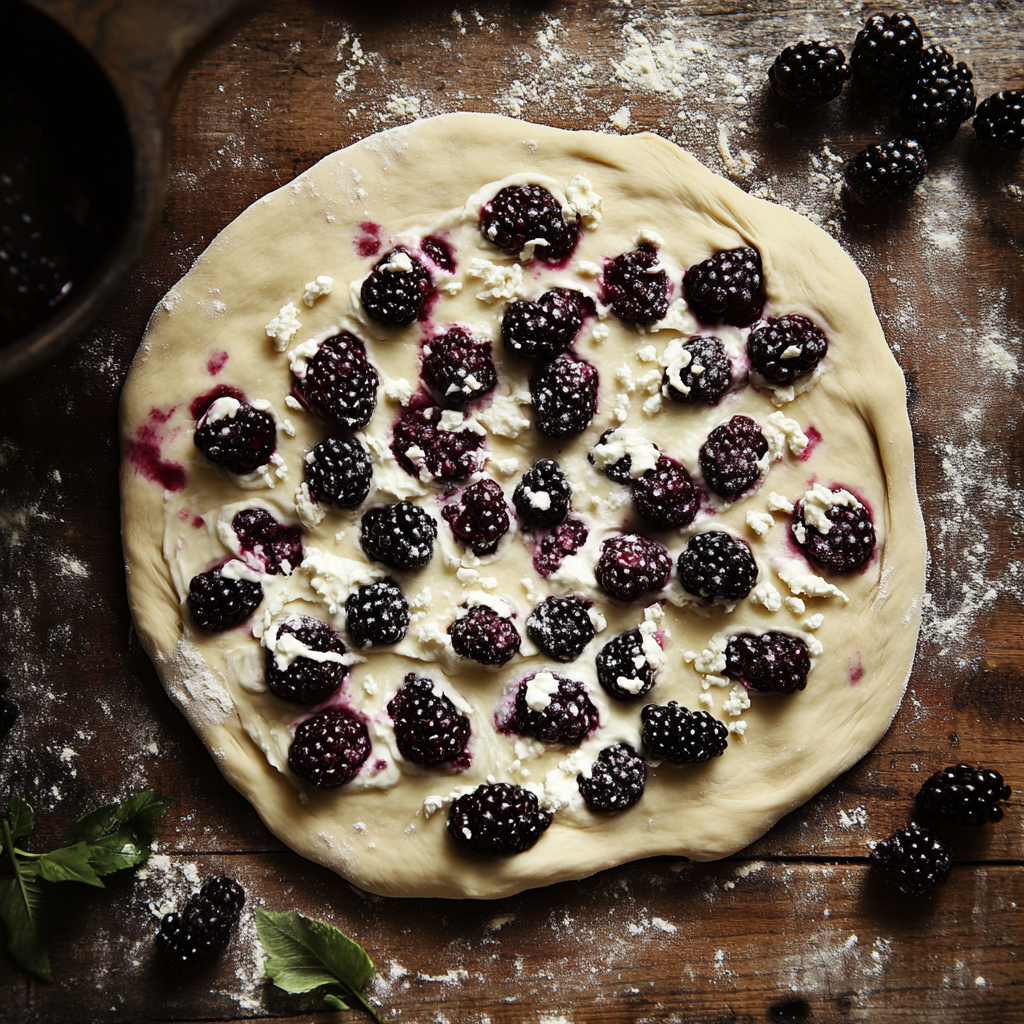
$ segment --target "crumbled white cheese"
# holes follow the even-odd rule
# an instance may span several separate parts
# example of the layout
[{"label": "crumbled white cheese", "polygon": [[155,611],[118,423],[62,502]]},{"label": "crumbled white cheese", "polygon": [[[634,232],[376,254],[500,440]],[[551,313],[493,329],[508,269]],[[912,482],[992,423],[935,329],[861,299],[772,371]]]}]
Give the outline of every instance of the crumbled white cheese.
[{"label": "crumbled white cheese", "polygon": [[[861,504],[854,496],[844,489],[833,490],[819,483],[815,483],[805,494],[801,502],[803,522],[816,528],[823,536],[830,532],[832,525],[826,514],[830,508],[840,506],[856,509],[862,508]],[[797,531],[803,525],[798,523],[794,525],[794,533],[800,543],[804,543],[805,537],[799,535]]]},{"label": "crumbled white cheese", "polygon": [[332,290],[334,282],[330,276],[320,275],[314,281],[306,283],[304,288],[303,299],[304,303],[309,307],[313,306],[317,298],[330,294]]},{"label": "crumbled white cheese", "polygon": [[686,651],[683,655],[683,660],[692,663],[696,671],[704,675],[723,672],[726,666],[725,650],[727,645],[727,640],[723,637],[714,637],[708,642],[708,647],[698,654],[692,651]]},{"label": "crumbled white cheese", "polygon": [[722,709],[726,714],[732,717],[739,717],[744,710],[748,709],[751,705],[751,701],[746,689],[741,685],[733,687],[728,696],[723,702]]},{"label": "crumbled white cheese", "polygon": [[312,589],[321,597],[332,615],[338,614],[349,596],[357,587],[380,580],[386,575],[383,569],[372,567],[363,562],[334,555],[315,547],[307,547],[299,571],[309,576]]},{"label": "crumbled white cheese", "polygon": [[726,724],[729,733],[737,735],[742,739],[744,739],[748,724],[746,721],[741,720],[732,722]]},{"label": "crumbled white cheese", "polygon": [[640,431],[632,428],[619,427],[612,431],[603,443],[598,444],[593,448],[594,465],[601,470],[627,456],[631,459],[630,474],[633,479],[638,478],[655,466],[661,453],[657,446],[645,438]]},{"label": "crumbled white cheese", "polygon": [[525,693],[525,700],[528,707],[535,712],[541,712],[547,708],[553,695],[558,689],[559,681],[551,672],[538,672],[528,680]]},{"label": "crumbled white cheese", "polygon": [[415,390],[406,378],[392,378],[385,371],[380,371],[383,382],[384,392],[387,398],[398,403],[403,406],[407,406]]},{"label": "crumbled white cheese", "polygon": [[798,456],[805,452],[810,440],[800,427],[797,421],[784,415],[780,410],[769,415],[766,422],[766,433],[773,430],[779,432],[788,444],[792,453]]},{"label": "crumbled white cheese", "polygon": [[807,618],[803,623],[803,627],[811,631],[817,630],[823,624],[824,618],[823,614],[817,613]]},{"label": "crumbled white cheese", "polygon": [[275,341],[275,349],[280,352],[284,352],[289,343],[301,327],[301,323],[298,318],[298,309],[293,303],[289,302],[282,307],[277,315],[266,325],[265,329],[267,336]]},{"label": "crumbled white cheese", "polygon": [[792,513],[796,506],[784,496],[774,491],[769,493],[767,508],[771,511],[782,511],[788,513]]},{"label": "crumbled white cheese", "polygon": [[531,507],[545,512],[551,508],[551,496],[549,492],[543,491],[533,491],[524,484],[522,493],[524,498]]},{"label": "crumbled white cheese", "polygon": [[289,365],[293,373],[300,376],[305,372],[308,360],[314,358],[320,347],[320,342],[310,339],[288,353]]},{"label": "crumbled white cheese", "polygon": [[200,425],[219,422],[224,419],[233,419],[242,407],[242,403],[233,397],[225,396],[217,399],[210,405],[203,417]]},{"label": "crumbled white cheese", "polygon": [[810,572],[799,563],[791,560],[777,559],[773,564],[779,577],[787,586],[794,595],[812,597],[837,597],[845,604],[850,600],[845,593],[823,578]]},{"label": "crumbled white cheese", "polygon": [[601,268],[599,264],[589,261],[580,260],[576,267],[577,273],[582,276],[591,277],[598,277],[601,273]]},{"label": "crumbled white cheese", "polygon": [[517,472],[519,465],[519,460],[515,456],[500,460],[496,460],[493,464],[502,475],[510,476]]},{"label": "crumbled white cheese", "polygon": [[519,264],[504,266],[497,265],[486,259],[476,257],[471,259],[466,275],[481,280],[484,286],[482,291],[476,294],[479,300],[490,303],[503,299],[515,299],[523,294],[524,283],[522,269]]},{"label": "crumbled white cheese", "polygon": [[666,347],[662,355],[661,364],[665,371],[666,379],[664,387],[666,395],[670,386],[685,396],[689,394],[691,389],[682,379],[682,371],[690,366],[692,359],[691,352],[686,348],[684,339],[677,338],[671,340]]},{"label": "crumbled white cheese", "polygon": [[[657,360],[658,356],[656,347],[653,345],[647,345],[640,348],[636,353],[637,359],[641,362],[653,362]],[[660,373],[658,377],[660,381]]]},{"label": "crumbled white cheese", "polygon": [[595,323],[591,331],[591,338],[595,344],[599,344],[609,337],[610,331],[609,327],[605,324],[601,323]]},{"label": "crumbled white cheese", "polygon": [[520,411],[520,406],[529,404],[529,396],[514,392],[512,395],[496,397],[488,407],[477,414],[477,419],[490,433],[511,439],[518,438],[520,434],[530,426],[530,419]]},{"label": "crumbled white cheese", "polygon": [[746,514],[746,523],[757,536],[764,537],[774,525],[774,519],[770,513],[754,511],[748,511]]},{"label": "crumbled white cheese", "polygon": [[603,199],[594,189],[589,179],[584,174],[577,174],[571,180],[566,191],[566,198],[587,230],[595,230],[599,225],[602,219]]},{"label": "crumbled white cheese", "polygon": [[784,599],[784,604],[787,609],[795,614],[803,614],[806,609],[805,603],[800,597],[790,596]]},{"label": "crumbled white cheese", "polygon": [[662,236],[652,229],[645,228],[640,231],[636,237],[636,245],[647,243],[661,248],[664,244]]},{"label": "crumbled white cheese", "polygon": [[387,262],[383,264],[378,268],[381,272],[392,273],[407,273],[413,271],[413,263],[409,253],[402,251],[396,250],[391,253]]},{"label": "crumbled white cheese", "polygon": [[313,530],[322,522],[326,515],[326,511],[319,506],[313,499],[308,487],[307,483],[303,482],[295,495],[295,502],[297,515],[301,523],[306,529]]},{"label": "crumbled white cheese", "polygon": [[782,606],[782,599],[778,590],[768,581],[763,581],[754,587],[749,596],[751,603],[762,605],[770,612],[774,613],[780,610]]}]

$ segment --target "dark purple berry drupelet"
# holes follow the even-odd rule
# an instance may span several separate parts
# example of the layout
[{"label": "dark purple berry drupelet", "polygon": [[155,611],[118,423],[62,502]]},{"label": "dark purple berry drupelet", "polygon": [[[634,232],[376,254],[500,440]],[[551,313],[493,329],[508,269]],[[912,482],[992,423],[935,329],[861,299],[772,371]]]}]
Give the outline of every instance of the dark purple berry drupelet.
[{"label": "dark purple berry drupelet", "polygon": [[672,367],[666,369],[663,380],[664,390],[672,401],[683,404],[716,404],[732,385],[732,374],[730,361],[721,340],[712,336],[694,336],[683,347],[689,355],[689,363],[677,373],[672,373]]},{"label": "dark purple berry drupelet", "polygon": [[662,455],[654,467],[632,481],[631,490],[633,505],[642,518],[653,527],[666,530],[682,528],[692,522],[699,508],[699,494],[685,466]]},{"label": "dark purple berry drupelet", "polygon": [[447,818],[447,832],[460,847],[482,855],[512,855],[524,852],[534,845],[551,823],[551,816],[540,809],[536,795],[514,784],[500,783],[481,784],[471,793],[465,794],[453,802]]},{"label": "dark purple berry drupelet", "polygon": [[734,499],[751,487],[760,479],[760,468],[758,462],[768,451],[768,444],[760,427],[752,418],[744,415],[736,415],[727,422],[713,429],[699,451],[699,460],[706,483],[716,494],[728,499]]},{"label": "dark purple berry drupelet", "polygon": [[802,639],[783,632],[772,631],[759,635],[744,633],[730,638],[725,651],[726,665],[723,674],[758,692],[787,695],[805,688],[811,665],[807,646]]},{"label": "dark purple berry drupelet", "polygon": [[454,651],[460,657],[472,660],[486,666],[498,666],[506,664],[520,649],[521,637],[514,623],[487,605],[477,605],[453,622],[448,629]]},{"label": "dark purple berry drupelet", "polygon": [[529,378],[529,388],[534,409],[536,429],[543,435],[557,438],[573,436],[583,432],[590,424],[597,410],[598,371],[592,364],[565,353],[540,366]]},{"label": "dark purple berry drupelet", "polygon": [[493,390],[497,382],[490,341],[477,341],[465,330],[455,327],[425,343],[421,371],[421,377],[425,386],[444,408],[460,409]]},{"label": "dark purple berry drupelet", "polygon": [[5,694],[10,685],[9,677],[0,674],[0,744],[5,740],[20,714],[20,710],[17,704]]},{"label": "dark purple berry drupelet", "polygon": [[537,184],[510,185],[500,190],[495,197],[481,208],[479,226],[484,238],[509,255],[519,256],[527,242],[539,240],[547,244],[538,244],[534,251],[534,258],[547,262],[558,262],[568,257],[576,246],[578,232],[578,224],[566,221],[560,204],[550,192]]},{"label": "dark purple berry drupelet", "polygon": [[606,644],[597,655],[596,664],[598,680],[603,690],[610,696],[618,700],[629,701],[645,695],[654,686],[655,674],[643,647],[643,636],[638,628],[620,634]]},{"label": "dark purple berry drupelet", "polygon": [[261,582],[224,577],[219,567],[204,573],[196,575],[191,579],[187,601],[193,620],[200,628],[212,632],[219,632],[233,628],[243,623],[256,611],[263,598],[263,590]]},{"label": "dark purple berry drupelet", "polygon": [[455,256],[449,243],[445,238],[437,235],[432,235],[423,239],[420,247],[423,254],[440,269],[450,274],[454,273],[457,266]]},{"label": "dark purple berry drupelet", "polygon": [[683,288],[687,303],[696,317],[705,323],[725,323],[744,328],[755,322],[760,316],[766,300],[761,257],[757,248],[743,247],[717,253],[701,263],[689,268],[684,275]]},{"label": "dark purple berry drupelet", "polygon": [[758,569],[747,543],[722,531],[710,531],[697,534],[690,538],[678,561],[678,575],[683,589],[709,603],[718,598],[728,601],[738,601],[748,596],[757,581]]},{"label": "dark purple berry drupelet", "polygon": [[863,93],[879,99],[890,98],[898,94],[905,83],[917,70],[923,45],[923,37],[913,17],[903,12],[893,14],[877,13],[870,16],[856,38],[850,59],[852,83]]},{"label": "dark purple berry drupelet", "polygon": [[501,330],[504,347],[511,353],[528,359],[549,360],[567,350],[579,332],[585,314],[593,311],[593,301],[575,289],[555,288],[542,294],[535,302],[518,301],[507,304],[502,320]]},{"label": "dark purple berry drupelet", "polygon": [[379,260],[362,284],[360,295],[362,304],[368,315],[379,322],[394,326],[403,326],[411,323],[419,317],[427,300],[435,291],[430,273],[416,255],[402,247],[397,247]]},{"label": "dark purple berry drupelet", "polygon": [[663,319],[667,312],[671,287],[667,273],[663,270],[653,270],[660,263],[658,251],[652,244],[644,243],[632,251],[619,255],[605,266],[602,281],[603,291],[602,298],[621,319],[634,324],[647,325]]},{"label": "dark purple berry drupelet", "polygon": [[320,620],[305,615],[291,614],[277,626],[277,641],[289,634],[311,651],[336,656],[331,660],[318,660],[301,655],[296,657],[289,663],[282,657],[282,665],[273,651],[268,650],[265,659],[265,678],[270,691],[285,701],[308,705],[317,705],[336,693],[349,673],[349,667],[339,660],[347,652],[344,643],[336,631]]},{"label": "dark purple berry drupelet", "polygon": [[892,886],[904,894],[915,896],[929,896],[940,888],[950,877],[952,866],[952,857],[948,847],[924,828],[913,823],[896,831],[886,839],[878,843],[870,855],[871,866]]},{"label": "dark purple berry drupelet", "polygon": [[815,106],[829,102],[838,96],[851,72],[842,49],[832,41],[801,41],[784,49],[769,70],[768,75],[774,94],[779,98],[799,107]]},{"label": "dark purple berry drupelet", "polygon": [[476,556],[493,553],[502,537],[508,532],[511,522],[504,494],[499,484],[492,479],[483,479],[465,488],[458,500],[442,507],[441,514],[450,527],[455,538],[460,544],[471,549]]},{"label": "dark purple berry drupelet", "polygon": [[370,422],[376,405],[379,375],[368,359],[363,342],[349,332],[342,332],[321,343],[317,351],[307,362],[305,370],[296,379],[294,389],[298,397],[310,412],[319,418],[348,430],[362,429]]},{"label": "dark purple berry drupelet", "polygon": [[[466,429],[452,431],[443,429],[439,425],[442,410],[436,405],[414,399],[396,420],[393,426],[391,449],[397,461],[407,473],[418,477],[421,466],[434,478],[444,481],[459,481],[467,479],[479,467],[484,439],[479,433]],[[424,454],[413,457],[407,454],[410,448],[418,449]]]},{"label": "dark purple berry drupelet", "polygon": [[[856,571],[869,562],[874,552],[875,532],[870,512],[863,504],[856,507],[836,505],[826,510],[825,516],[831,525],[828,532],[823,534],[814,526],[806,523],[803,504],[801,501],[793,527],[794,538],[811,561],[820,568],[831,573],[844,573]],[[838,494],[841,488],[832,491]]]},{"label": "dark purple berry drupelet", "polygon": [[542,673],[536,673],[519,684],[514,703],[514,722],[518,731],[546,743],[573,745],[579,743],[597,727],[599,720],[598,711],[590,699],[585,683],[553,674],[558,686],[550,695],[548,703],[540,711],[530,707],[528,700],[531,680]]},{"label": "dark purple berry drupelet", "polygon": [[369,493],[372,480],[372,466],[369,454],[360,442],[353,438],[346,439],[331,437],[318,443],[304,462],[305,481],[312,497],[317,503],[342,508],[355,508],[363,502]]},{"label": "dark purple berry drupelet", "polygon": [[596,580],[603,591],[616,600],[627,603],[661,590],[668,582],[672,569],[671,555],[665,547],[645,537],[633,534],[610,537],[602,542],[601,554],[595,568]]},{"label": "dark purple berry drupelet", "polygon": [[925,781],[917,795],[917,807],[934,820],[968,826],[978,826],[1001,820],[1004,812],[999,802],[1009,800],[1012,791],[998,771],[961,763],[937,771]]},{"label": "dark purple berry drupelet", "polygon": [[382,580],[358,587],[346,600],[346,626],[348,634],[354,644],[360,648],[398,643],[405,637],[410,621],[410,611],[408,603],[400,587],[390,580]]},{"label": "dark purple berry drupelet", "polygon": [[977,113],[972,125],[976,138],[985,145],[1008,152],[1016,152],[1024,148],[1024,89],[1001,91],[987,98],[978,106]]},{"label": "dark purple berry drupelet", "polygon": [[193,436],[194,444],[210,462],[221,468],[240,475],[250,474],[267,464],[276,447],[276,426],[273,418],[266,412],[232,398],[226,397],[214,401],[201,416]]},{"label": "dark purple berry drupelet", "polygon": [[577,785],[590,811],[597,813],[617,813],[635,806],[643,795],[646,783],[646,761],[628,744],[620,743],[601,750],[592,766],[590,778],[581,774],[577,776]]},{"label": "dark purple berry drupelet", "polygon": [[594,625],[588,613],[588,606],[576,597],[548,597],[535,607],[528,618],[526,625],[529,638],[550,657],[565,664],[576,659],[596,634]]},{"label": "dark purple berry drupelet", "polygon": [[251,508],[240,511],[233,517],[231,525],[238,539],[243,552],[262,562],[264,572],[273,575],[289,575],[299,567],[303,559],[301,527],[286,525],[278,522],[264,509]]},{"label": "dark purple berry drupelet", "polygon": [[307,719],[298,726],[289,753],[289,767],[295,775],[308,784],[317,788],[333,788],[349,782],[356,776],[371,752],[371,744],[365,721],[343,707],[335,707]]},{"label": "dark purple berry drupelet", "polygon": [[409,672],[402,687],[388,703],[387,710],[393,722],[398,749],[406,760],[422,765],[438,765],[458,759],[465,751],[470,735],[470,722],[446,695],[435,692],[433,681]]},{"label": "dark purple berry drupelet", "polygon": [[748,337],[747,352],[752,368],[772,383],[786,385],[812,372],[826,355],[828,344],[825,334],[812,322],[799,314],[788,314],[778,318],[768,318],[764,324],[755,328]]},{"label": "dark purple berry drupelet", "polygon": [[532,559],[534,567],[541,576],[548,578],[557,572],[565,558],[584,546],[589,532],[587,527],[582,521],[574,519],[566,519],[549,534],[541,538],[535,546]]},{"label": "dark purple berry drupelet", "polygon": [[928,162],[924,148],[914,139],[900,138],[883,143],[874,144],[861,151],[845,166],[844,177],[846,189],[855,200],[863,204],[885,203],[908,199],[927,174]]},{"label": "dark purple berry drupelet", "polygon": [[966,63],[957,61],[953,54],[941,46],[934,45],[921,52],[919,67],[909,81],[900,99],[899,114],[908,135],[926,143],[948,141],[955,137],[962,123],[975,113],[976,97],[972,71]]},{"label": "dark purple berry drupelet", "polygon": [[513,495],[513,501],[520,523],[530,528],[539,529],[556,526],[564,521],[569,512],[572,496],[571,487],[564,473],[554,460],[543,459],[533,463],[523,476]]},{"label": "dark purple berry drupelet", "polygon": [[437,534],[437,522],[423,509],[406,500],[394,504],[371,508],[363,516],[361,522],[361,545],[370,558],[400,570],[411,570],[420,568],[429,562],[433,554],[433,547]]},{"label": "dark purple berry drupelet", "polygon": [[641,710],[641,735],[649,757],[679,764],[701,763],[723,754],[727,748],[728,734],[726,726],[706,711],[691,711],[670,700],[667,705],[649,704]]},{"label": "dark purple berry drupelet", "polygon": [[161,919],[156,941],[159,955],[167,965],[184,972],[211,959],[225,948],[239,919],[245,899],[245,891],[236,881],[223,876],[215,876],[206,880],[199,892],[189,898],[183,911],[166,914]]}]

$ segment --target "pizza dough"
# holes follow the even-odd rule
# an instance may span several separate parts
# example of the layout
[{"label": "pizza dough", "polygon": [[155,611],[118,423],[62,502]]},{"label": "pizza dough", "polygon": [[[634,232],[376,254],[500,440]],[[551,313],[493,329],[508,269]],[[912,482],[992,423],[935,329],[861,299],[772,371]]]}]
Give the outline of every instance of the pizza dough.
[{"label": "pizza dough", "polygon": [[[258,201],[224,230],[156,309],[122,397],[123,528],[129,595],[137,629],[171,698],[188,717],[229,781],[250,800],[269,828],[294,850],[377,894],[491,898],[596,872],[632,859],[669,854],[710,861],[745,847],[864,755],[882,737],[901,699],[914,654],[923,592],[925,549],[902,374],[887,347],[863,277],[836,243],[803,217],[747,195],[656,135],[616,136],[563,131],[490,115],[457,114],[416,122],[332,154],[282,189]],[[484,439],[487,476],[511,491],[535,458],[556,458],[573,484],[573,513],[590,527],[587,545],[548,580],[533,570],[529,547],[514,526],[493,555],[476,556],[455,544],[436,504],[443,487],[403,472],[388,452],[390,426],[417,386],[421,340],[431,325],[459,324],[493,342],[498,388],[466,417]],[[748,540],[759,568],[758,589],[733,607],[699,605],[674,580],[658,598],[619,608],[596,587],[592,569],[602,542],[630,519],[628,491],[598,472],[586,459],[604,430],[627,426],[683,462],[699,483],[698,449],[711,430],[737,413],[749,414],[773,437],[773,459],[759,485],[732,503],[707,496],[692,527],[653,534],[677,557],[692,533],[717,528]],[[409,635],[396,647],[361,652],[343,688],[343,700],[368,721],[374,750],[358,776],[337,789],[311,790],[286,769],[291,729],[310,712],[266,691],[258,632],[292,610],[344,627],[344,595],[361,582],[386,574],[359,547],[359,517],[368,507],[407,498],[429,510],[439,523],[434,557],[423,570],[395,574],[413,609]],[[682,272],[716,252],[751,245],[762,253],[768,314],[803,313],[826,332],[830,348],[818,371],[789,394],[747,384],[712,406],[678,406],[660,393],[665,348],[698,328],[679,296]],[[504,352],[498,327],[506,300],[565,285],[599,297],[600,263],[647,241],[655,246],[674,286],[668,316],[642,330],[606,312],[586,322],[574,350],[600,370],[599,411],[584,435],[544,440],[533,428],[523,364]],[[332,430],[287,398],[294,380],[288,353],[343,330],[357,334],[382,377],[376,410],[362,437],[374,458],[373,490],[358,510],[318,510],[301,490],[305,457]],[[641,802],[619,815],[592,814],[580,798],[575,779],[605,745],[639,741],[639,707],[673,700],[733,724],[725,754],[698,766],[651,765]],[[288,576],[265,577],[265,600],[247,625],[215,634],[197,629],[185,604],[190,578],[232,558],[231,516],[245,508],[265,509],[283,524],[301,524],[307,562]],[[576,661],[557,667],[525,639],[521,654],[496,671],[453,656],[445,631],[465,602],[502,600],[514,610],[520,633],[533,605],[551,593],[593,598],[599,634]],[[564,269],[507,256],[479,234],[478,207],[510,183],[540,184],[566,204],[571,191],[581,223],[579,246]],[[799,555],[778,496],[796,503],[815,483],[852,489],[871,511],[877,536],[874,558],[864,571],[825,579]],[[460,850],[445,832],[450,799],[490,778],[536,788],[554,821],[534,847],[514,857],[482,857]],[[403,761],[385,707],[409,671],[430,677],[470,717],[472,764],[460,775]],[[551,668],[587,684],[602,725],[573,752],[498,733],[493,722],[515,684],[530,673]],[[434,273],[438,294],[428,322],[390,329],[368,319],[359,304],[359,285],[382,254],[440,233],[458,259],[454,274]],[[241,478],[208,463],[193,443],[193,401],[219,384],[238,389],[277,421],[277,450],[263,471]],[[715,641],[736,633],[782,630],[805,639],[814,658],[806,690],[786,696],[750,694],[714,669]],[[596,683],[595,657],[604,642],[647,621],[656,623],[667,656],[651,693],[637,703],[614,702]],[[720,325],[707,329],[740,354],[746,332]]]}]

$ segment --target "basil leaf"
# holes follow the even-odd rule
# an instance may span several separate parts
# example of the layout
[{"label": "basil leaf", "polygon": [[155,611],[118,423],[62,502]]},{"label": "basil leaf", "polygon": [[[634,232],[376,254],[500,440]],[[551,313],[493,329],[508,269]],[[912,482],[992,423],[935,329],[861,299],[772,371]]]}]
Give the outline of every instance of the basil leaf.
[{"label": "basil leaf", "polygon": [[[118,804],[108,805],[90,813],[68,828],[61,841],[61,847],[71,846],[81,842],[101,845],[109,851],[119,849],[118,842],[114,837],[119,836],[122,845],[127,843],[148,848],[152,841],[154,820],[165,812],[172,801],[153,790],[147,790],[126,799]],[[119,866],[131,866],[138,863],[140,859],[130,859],[133,855],[126,851],[128,861]]]},{"label": "basil leaf", "polygon": [[331,1008],[335,1010],[347,1010],[351,1008],[341,999],[335,995],[327,992],[324,997],[324,1002]]},{"label": "basil leaf", "polygon": [[16,876],[0,883],[0,917],[7,935],[7,950],[18,966],[44,981],[52,980],[47,941],[48,907],[46,884],[41,880],[35,864],[19,864]]},{"label": "basil leaf", "polygon": [[15,842],[33,832],[35,822],[33,810],[17,793],[12,792],[10,796],[8,819],[13,841]]},{"label": "basil leaf", "polygon": [[43,879],[52,882],[75,881],[103,888],[104,884],[90,862],[90,849],[86,843],[79,843],[69,847],[63,847],[42,856],[35,862]]}]

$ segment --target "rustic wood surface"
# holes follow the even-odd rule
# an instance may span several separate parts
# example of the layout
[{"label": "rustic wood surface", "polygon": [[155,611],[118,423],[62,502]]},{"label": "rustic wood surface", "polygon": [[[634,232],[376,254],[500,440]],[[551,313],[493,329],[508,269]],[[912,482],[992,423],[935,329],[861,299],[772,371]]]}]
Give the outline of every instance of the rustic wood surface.
[{"label": "rustic wood surface", "polygon": [[[764,69],[778,50],[798,36],[833,37],[848,47],[870,7],[833,0],[481,4],[472,7],[398,2],[367,12],[364,5],[280,0],[210,51],[185,79],[172,123],[171,179],[165,215],[143,265],[104,323],[74,351],[0,392],[0,664],[23,715],[0,752],[0,798],[12,787],[36,807],[39,824],[31,848],[44,849],[81,812],[147,785],[176,798],[158,829],[159,855],[144,871],[113,878],[106,894],[72,886],[52,939],[55,983],[30,982],[0,955],[0,1022],[343,1019],[264,984],[250,912],[219,965],[185,980],[167,977],[153,959],[154,907],[183,900],[196,873],[230,872],[245,885],[251,902],[331,919],[365,946],[381,972],[371,992],[386,1020],[494,1022],[896,1022],[1007,1024],[1024,1021],[1021,690],[1024,488],[1019,363],[1024,320],[1024,164],[979,154],[966,131],[936,156],[923,192],[906,209],[870,214],[847,209],[834,192],[843,158],[892,129],[844,96],[828,110],[796,115],[764,96]],[[409,117],[459,109],[497,111],[563,127],[658,131],[749,189],[805,212],[837,236],[868,276],[889,341],[907,374],[921,491],[932,555],[926,625],[908,694],[891,730],[874,752],[744,853],[710,866],[660,858],[494,903],[393,901],[367,895],[283,849],[228,784],[163,692],[132,632],[124,591],[118,530],[116,416],[119,391],[153,305],[224,225],[251,203],[335,149]],[[867,847],[910,819],[915,791],[928,772],[961,759],[1000,769],[1015,791],[1003,823],[953,838],[956,865],[951,882],[930,902],[898,897],[868,876]],[[928,39],[948,44],[973,67],[980,95],[1024,85],[1020,45],[1024,3],[936,1],[918,16]]]}]

